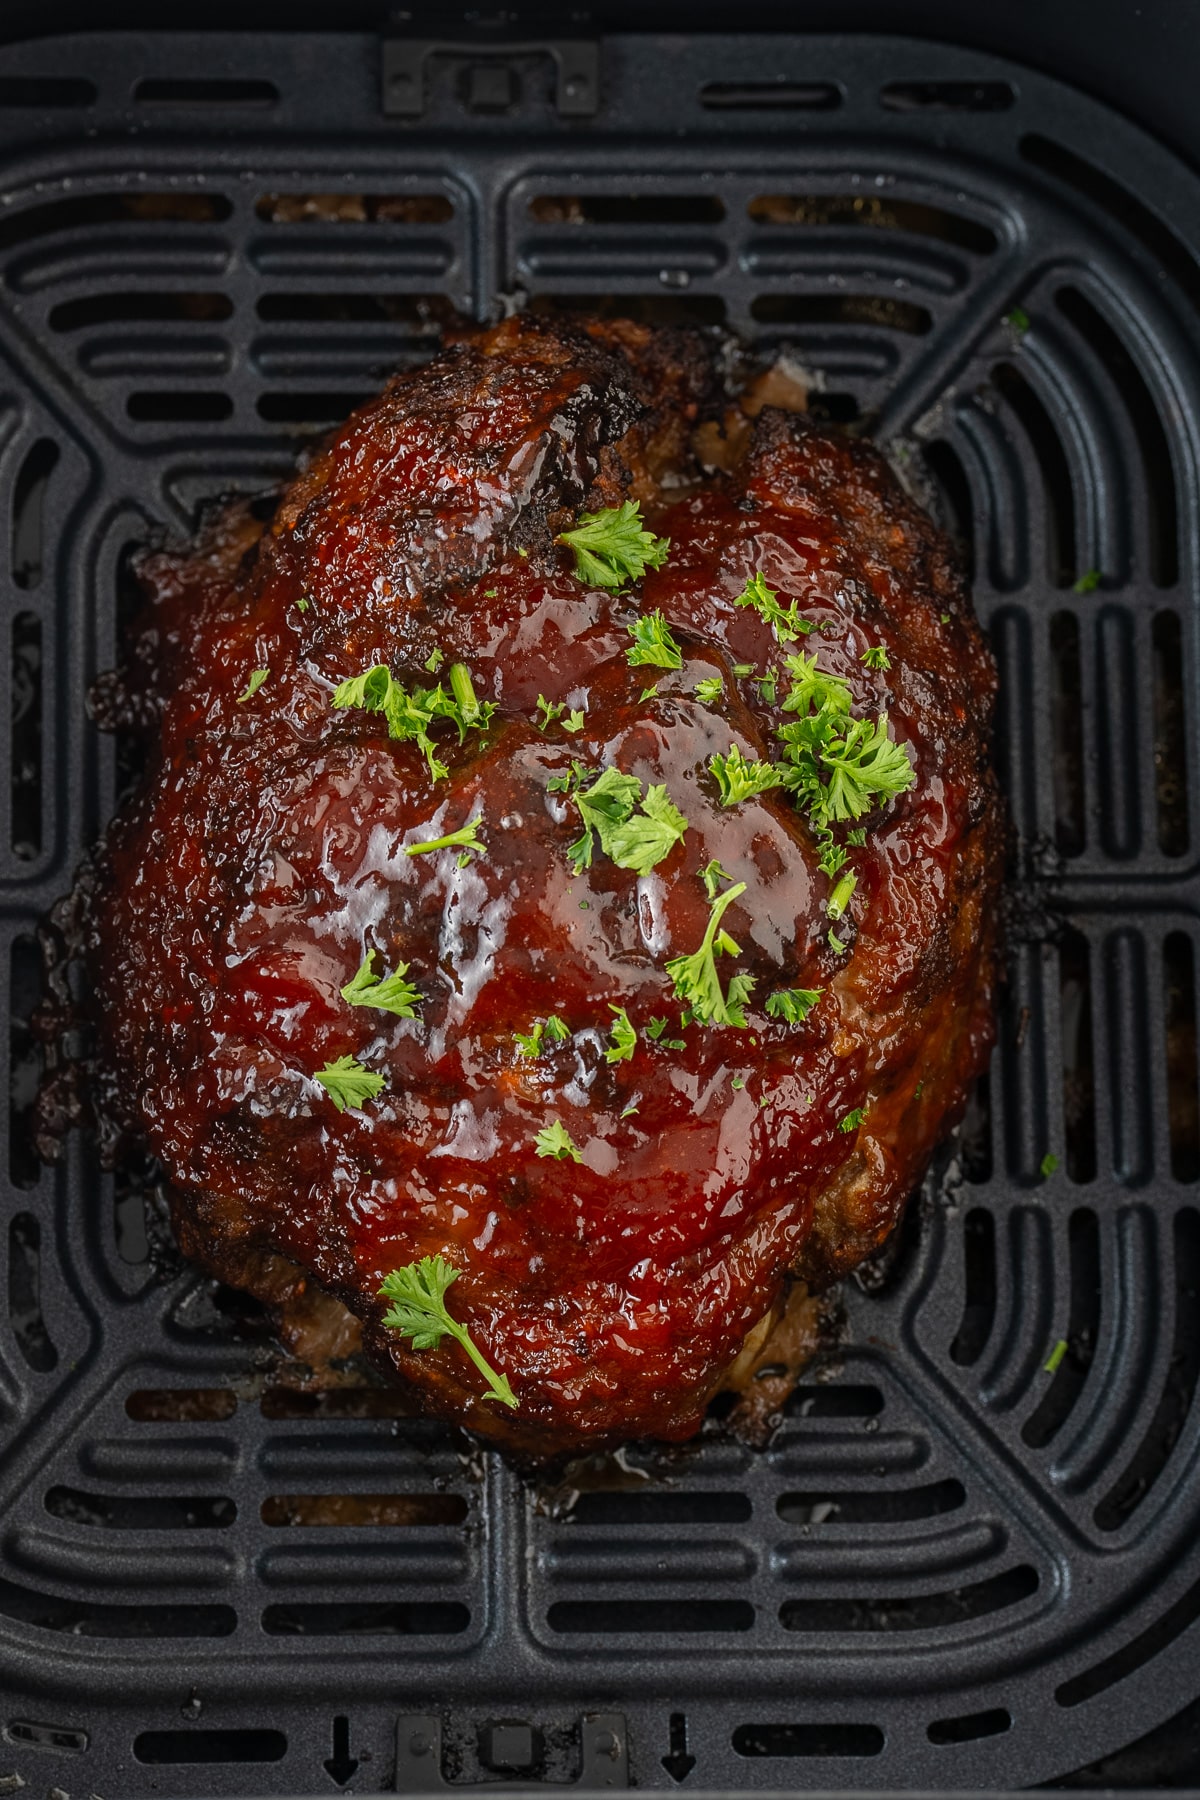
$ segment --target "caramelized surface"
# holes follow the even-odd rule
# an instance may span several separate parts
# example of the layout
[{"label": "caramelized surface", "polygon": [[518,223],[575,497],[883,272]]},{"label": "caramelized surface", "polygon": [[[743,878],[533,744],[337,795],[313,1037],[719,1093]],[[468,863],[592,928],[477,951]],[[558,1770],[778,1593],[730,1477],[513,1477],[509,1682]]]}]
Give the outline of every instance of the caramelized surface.
[{"label": "caramelized surface", "polygon": [[[170,1173],[182,1246],[214,1271],[275,1301],[302,1299],[307,1273],[360,1317],[374,1358],[415,1385],[424,1405],[538,1455],[640,1435],[688,1436],[752,1328],[777,1304],[789,1269],[822,1280],[853,1265],[885,1237],[988,1048],[1000,827],[987,753],[994,671],[941,540],[869,447],[830,438],[768,408],[735,474],[695,486],[684,448],[710,384],[704,351],[692,339],[615,325],[580,331],[513,320],[398,379],[298,476],[266,533],[235,512],[187,556],[148,555],[141,570],[148,597],[124,673],[98,696],[107,719],[142,725],[152,752],[146,785],[112,827],[87,888],[85,932],[100,1044],[95,1082],[105,1117],[146,1140]],[[857,714],[885,709],[917,765],[913,789],[869,818],[842,956],[826,942],[828,892],[806,824],[782,791],[723,809],[705,763],[715,749],[773,756],[783,716],[733,664],[782,665],[773,631],[733,599],[756,570],[825,630],[804,646],[850,683]],[[598,855],[579,877],[565,855],[580,826],[575,806],[546,786],[576,759],[663,783],[690,823],[685,840],[644,879]],[[498,713],[485,733],[437,732],[450,779],[433,786],[418,748],[389,739],[381,716],[330,708],[334,686],[380,660],[420,685],[433,650],[464,662]],[[518,1413],[480,1402],[481,1378],[451,1340],[419,1353],[380,1323],[379,1281],[388,1270],[437,1251],[462,1270],[449,1304],[520,1397]],[[679,1027],[666,959],[698,946],[710,913],[699,871],[714,857],[746,890],[722,921],[743,951],[719,968],[756,977],[747,1029]],[[668,563],[622,598],[582,587],[555,536],[583,506],[611,505],[633,491],[672,541]],[[346,1005],[339,995],[371,948],[379,970],[406,963],[424,998],[415,1020]],[[659,607],[685,648],[680,672],[627,666],[629,619]],[[338,1113],[312,1075],[346,1053],[387,1076],[386,1090],[359,1110]],[[407,858],[403,846],[452,831],[481,812],[488,852],[460,868],[453,850]],[[770,1021],[762,1002],[790,985],[827,990],[802,1027]],[[581,1164],[535,1157],[535,1133],[559,1117],[582,1152]],[[555,1012],[572,1038],[528,1060],[513,1036]],[[581,732],[535,728],[537,695],[587,709]],[[615,1006],[640,1030],[632,1060],[605,1061]],[[694,685],[722,674],[724,699],[703,706]],[[859,653],[882,642],[892,670],[866,670]],[[238,703],[254,668],[271,672],[254,698]],[[650,1043],[644,1027],[665,1015],[664,1042]]]}]

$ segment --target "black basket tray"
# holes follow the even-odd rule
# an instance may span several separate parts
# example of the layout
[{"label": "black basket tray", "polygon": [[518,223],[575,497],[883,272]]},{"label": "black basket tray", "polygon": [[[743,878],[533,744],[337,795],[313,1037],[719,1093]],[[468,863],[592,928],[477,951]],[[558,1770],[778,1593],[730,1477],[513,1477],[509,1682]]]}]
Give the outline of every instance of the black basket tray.
[{"label": "black basket tray", "polygon": [[[14,701],[0,744],[0,923],[11,976],[9,1145],[0,1180],[0,1794],[336,1793],[503,1778],[666,1788],[980,1787],[1154,1771],[1116,1754],[1195,1703],[1200,1687],[1200,1087],[1197,1074],[1196,649],[1200,474],[1200,185],[1162,149],[1094,101],[1011,65],[926,44],[866,38],[606,38],[469,49],[359,35],[94,35],[0,51],[0,582],[5,598],[0,686]],[[154,1195],[133,1171],[106,1178],[84,1139],[50,1172],[30,1152],[39,923],[112,808],[128,756],[86,723],[87,683],[114,659],[128,548],[159,528],[185,532],[208,497],[267,488],[290,470],[297,444],[433,346],[440,306],[581,305],[594,298],[650,318],[723,321],[763,349],[785,345],[813,378],[815,411],[878,435],[963,540],[1003,674],[999,758],[1016,828],[1012,969],[992,1071],[959,1138],[873,1282],[846,1287],[847,1347],[805,1380],[762,1454],[710,1430],[682,1452],[633,1449],[576,1497],[539,1495],[494,1457],[365,1393],[304,1402],[266,1380],[267,1353],[160,1244]]]}]

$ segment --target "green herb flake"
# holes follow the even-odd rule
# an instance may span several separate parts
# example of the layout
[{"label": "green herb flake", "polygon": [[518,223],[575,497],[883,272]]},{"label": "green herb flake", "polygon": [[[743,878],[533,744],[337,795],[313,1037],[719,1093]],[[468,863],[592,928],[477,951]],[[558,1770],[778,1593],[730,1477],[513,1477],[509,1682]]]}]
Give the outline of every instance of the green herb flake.
[{"label": "green herb flake", "polygon": [[646,1035],[653,1041],[658,1041],[665,1030],[668,1022],[666,1018],[652,1017],[645,1027]]},{"label": "green herb flake", "polygon": [[655,682],[641,691],[639,698],[642,703],[658,696],[659,683]]},{"label": "green herb flake", "polygon": [[552,703],[546,700],[545,696],[539,693],[536,704],[540,716],[537,722],[538,730],[544,733],[548,726],[564,712],[566,703]]},{"label": "green herb flake", "polygon": [[669,799],[664,785],[650,786],[643,798],[639,779],[608,767],[586,786],[578,779],[574,796],[585,826],[581,835],[567,850],[576,875],[592,865],[595,835],[599,837],[601,849],[619,866],[645,876],[685,837],[688,821]]},{"label": "green herb flake", "polygon": [[839,1133],[848,1134],[858,1130],[864,1122],[866,1110],[860,1107],[852,1110],[843,1116],[838,1125]]},{"label": "green herb flake", "polygon": [[913,1095],[914,1100],[919,1099],[922,1095],[925,1083],[923,1078],[917,1082]]},{"label": "green herb flake", "polygon": [[765,1002],[765,1012],[771,1017],[793,1025],[803,1023],[824,992],[824,988],[812,989],[795,988],[778,991],[768,996]]},{"label": "green herb flake", "polygon": [[731,977],[727,990],[722,992],[715,961],[716,954],[739,955],[740,947],[721,926],[720,922],[729,905],[746,891],[746,883],[738,882],[710,903],[710,919],[700,945],[695,952],[670,959],[664,967],[673,981],[676,997],[685,1003],[696,1020],[705,1025],[725,1025],[744,1030],[746,1024],[744,1007],[755,984],[753,976],[737,975]]},{"label": "green herb flake", "polygon": [[309,610],[310,602],[308,598],[304,596],[300,596],[296,602],[297,610],[303,614]]},{"label": "green herb flake", "polygon": [[437,756],[430,732],[433,725],[444,720],[456,725],[460,745],[464,742],[467,729],[483,729],[496,711],[495,703],[478,701],[467,666],[456,662],[449,670],[450,690],[447,694],[440,683],[432,689],[414,688],[411,692],[394,679],[387,664],[379,664],[341,683],[332,697],[332,705],[338,709],[354,707],[383,714],[392,739],[415,742],[424,753],[432,780],[448,778],[449,769]]},{"label": "green herb flake", "polygon": [[1068,1352],[1069,1347],[1068,1340],[1060,1338],[1053,1347],[1047,1360],[1044,1365],[1044,1371],[1052,1375],[1057,1372]]},{"label": "green herb flake", "polygon": [[637,1034],[624,1008],[610,1004],[610,1011],[614,1012],[615,1018],[611,1033],[612,1044],[605,1052],[606,1061],[612,1065],[632,1057],[637,1044]]},{"label": "green herb flake", "polygon": [[831,927],[827,933],[827,941],[831,949],[838,955],[844,954],[848,948],[848,944],[838,937]]},{"label": "green herb flake", "polygon": [[658,569],[666,559],[670,546],[670,539],[657,537],[643,527],[640,506],[635,502],[626,502],[618,507],[581,515],[575,527],[561,534],[557,541],[568,545],[575,554],[575,577],[582,582],[616,592],[632,581],[640,579],[646,568]]},{"label": "green herb flake", "polygon": [[951,615],[949,612],[942,612],[940,615],[940,623],[945,624],[950,623]]},{"label": "green herb flake", "polygon": [[571,1159],[577,1163],[582,1162],[582,1154],[573,1141],[560,1119],[556,1118],[551,1124],[538,1132],[535,1139],[536,1156],[560,1160]]},{"label": "green herb flake", "polygon": [[483,590],[484,597],[489,598],[494,598],[498,596],[499,590],[494,587],[490,587],[490,588]]},{"label": "green herb flake", "polygon": [[435,647],[423,665],[427,672],[436,673],[445,660],[445,655],[441,648]]},{"label": "green herb flake", "polygon": [[264,668],[252,671],[245,689],[236,699],[239,704],[250,700],[259,690],[267,680],[269,676],[269,670]]},{"label": "green herb flake", "polygon": [[715,751],[709,759],[708,767],[717,784],[723,808],[733,806],[748,798],[781,785],[782,773],[773,763],[760,759],[747,758],[735,742],[727,754]]},{"label": "green herb flake", "polygon": [[489,1385],[485,1396],[515,1409],[519,1403],[506,1377],[492,1368],[475,1345],[466,1327],[452,1317],[445,1304],[445,1293],[460,1274],[439,1255],[428,1257],[386,1274],[378,1296],[393,1302],[383,1317],[383,1324],[410,1338],[413,1350],[436,1349],[445,1336],[449,1336],[464,1350]]},{"label": "green herb flake", "polygon": [[570,1029],[560,1016],[551,1014],[546,1020],[546,1034],[548,1039],[553,1042],[563,1042],[568,1041],[571,1035]]},{"label": "green herb flake", "polygon": [[734,1076],[731,1081],[731,1086],[734,1091],[739,1091],[744,1090],[746,1086],[746,1082],[744,1078],[740,1076]]},{"label": "green herb flake", "polygon": [[828,899],[826,905],[826,915],[836,921],[843,916],[847,906],[857,886],[857,876],[853,874],[843,874]]},{"label": "green herb flake", "polygon": [[669,629],[661,609],[640,616],[626,628],[634,643],[625,651],[629,666],[652,665],[675,671],[682,667],[682,650]]},{"label": "green herb flake", "polygon": [[415,1018],[415,1007],[422,1002],[423,997],[415,986],[405,979],[409,965],[400,961],[391,975],[375,976],[372,970],[376,953],[373,949],[367,952],[355,976],[339,992],[348,1005],[369,1007],[389,1012],[400,1017]]},{"label": "green herb flake", "polygon": [[888,671],[891,667],[890,659],[887,649],[883,644],[869,647],[862,652],[859,660],[870,670]]},{"label": "green herb flake", "polygon": [[722,866],[718,859],[712,859],[700,873],[700,877],[704,884],[707,896],[710,902],[716,898],[722,882],[730,882],[733,878]]},{"label": "green herb flake", "polygon": [[368,1070],[351,1055],[345,1055],[316,1073],[315,1078],[323,1087],[339,1112],[352,1108],[360,1109],[364,1101],[377,1095],[386,1085],[385,1076]]},{"label": "green herb flake", "polygon": [[717,676],[703,678],[696,683],[693,691],[696,699],[703,704],[710,705],[715,704],[722,696],[724,689],[723,677]]},{"label": "green herb flake", "polygon": [[853,847],[859,848],[864,846],[866,841],[866,827],[856,827],[846,833],[846,843]]},{"label": "green herb flake", "polygon": [[639,1110],[638,1104],[630,1104],[624,1108],[620,1115],[622,1120],[633,1116],[637,1114]]},{"label": "green herb flake", "polygon": [[571,733],[576,733],[583,729],[586,715],[583,709],[573,709],[562,721],[563,729]]},{"label": "green herb flake", "polygon": [[778,696],[778,677],[776,671],[769,671],[767,675],[757,679],[752,684],[758,688],[761,703],[771,707],[775,706]]},{"label": "green herb flake", "polygon": [[753,674],[755,665],[751,663],[738,663],[733,665],[732,672],[736,677],[744,678]]},{"label": "green herb flake", "polygon": [[1073,592],[1080,595],[1092,592],[1099,588],[1102,579],[1100,571],[1094,567],[1089,569],[1078,578],[1073,585]]},{"label": "green herb flake", "polygon": [[807,635],[815,629],[813,622],[800,616],[797,602],[793,600],[786,608],[779,604],[776,591],[767,586],[763,573],[759,569],[747,582],[741,594],[735,597],[734,604],[739,607],[753,607],[773,629],[780,641],[793,642],[803,635]]},{"label": "green herb flake", "polygon": [[1048,1179],[1056,1173],[1059,1167],[1059,1157],[1052,1152],[1048,1152],[1040,1162],[1040,1172],[1043,1177]]},{"label": "green herb flake", "polygon": [[[465,854],[471,850],[483,855],[486,851],[486,845],[480,841],[478,834],[482,821],[482,815],[477,815],[457,830],[437,838],[406,846],[403,853],[410,857],[434,852],[447,848],[461,848]],[[460,856],[459,866],[466,866]]]},{"label": "green herb flake", "polygon": [[1021,306],[1014,306],[1009,312],[1004,315],[1004,322],[1017,333],[1023,334],[1030,329],[1031,322],[1029,314]]}]

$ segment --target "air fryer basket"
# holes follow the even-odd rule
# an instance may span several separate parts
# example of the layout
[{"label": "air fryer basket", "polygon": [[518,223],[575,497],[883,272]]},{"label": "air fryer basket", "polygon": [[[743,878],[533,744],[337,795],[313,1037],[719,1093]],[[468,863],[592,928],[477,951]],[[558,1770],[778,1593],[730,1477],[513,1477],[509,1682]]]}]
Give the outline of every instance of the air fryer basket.
[{"label": "air fryer basket", "polygon": [[[611,38],[478,55],[405,42],[386,56],[370,35],[94,35],[0,51],[0,582],[4,595],[0,925],[10,977],[8,1148],[0,1173],[0,1794],[335,1793],[509,1777],[665,1788],[1020,1786],[1099,1764],[1195,1702],[1200,1691],[1200,1280],[1196,706],[1200,426],[1200,187],[1181,165],[1113,113],[1046,79],[972,53],[872,38]],[[484,318],[501,304],[576,305],[595,299],[652,318],[726,322],[763,350],[785,345],[813,378],[815,411],[877,434],[962,539],[1003,676],[998,757],[1015,824],[1011,971],[990,1078],[882,1270],[845,1290],[846,1345],[795,1392],[768,1450],[755,1454],[713,1429],[681,1452],[636,1447],[575,1494],[542,1494],[488,1454],[368,1390],[305,1400],[279,1386],[262,1346],[164,1242],[149,1177],[101,1174],[93,1145],[77,1135],[58,1169],[40,1168],[29,1142],[39,926],[130,775],[126,750],[87,723],[88,681],[114,660],[130,547],[160,528],[186,532],[206,497],[267,488],[290,470],[297,443],[430,349],[445,302]]]}]

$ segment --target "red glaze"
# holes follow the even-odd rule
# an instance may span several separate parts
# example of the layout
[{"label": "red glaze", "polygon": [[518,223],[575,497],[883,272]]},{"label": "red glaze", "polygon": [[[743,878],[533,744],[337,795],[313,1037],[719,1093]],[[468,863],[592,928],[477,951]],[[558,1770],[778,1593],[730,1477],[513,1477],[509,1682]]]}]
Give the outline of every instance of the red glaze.
[{"label": "red glaze", "polygon": [[[650,450],[694,416],[703,381],[696,348],[599,328],[589,337],[514,321],[392,384],[298,477],[264,538],[234,514],[194,553],[145,559],[148,605],[125,678],[100,697],[111,716],[150,722],[155,760],[143,789],[112,827],[88,895],[87,954],[96,996],[102,1106],[146,1141],[170,1173],[183,1246],[225,1277],[275,1295],[279,1256],[309,1272],[365,1321],[367,1347],[437,1411],[538,1455],[640,1435],[688,1436],[750,1330],[776,1302],[789,1269],[824,1278],[853,1265],[887,1234],[988,1049],[1000,825],[986,754],[994,672],[941,542],[874,453],[767,412],[736,478],[707,482],[655,519],[672,544],[667,565],[621,599],[581,586],[553,535],[584,504],[609,504],[629,478],[648,491]],[[779,791],[724,809],[705,763],[715,749],[772,756],[782,715],[732,665],[783,666],[775,633],[734,599],[755,569],[824,630],[803,645],[851,683],[856,713],[886,710],[917,765],[913,790],[870,818],[841,956],[828,947],[828,893],[805,822]],[[576,759],[663,783],[689,821],[686,839],[645,879],[603,856],[577,878],[565,853],[580,829],[577,808],[546,785]],[[391,741],[379,716],[330,708],[335,683],[381,660],[412,684],[434,648],[469,665],[477,693],[499,707],[484,734],[436,730],[451,777],[435,787],[416,746]],[[479,1398],[483,1382],[453,1342],[420,1353],[380,1324],[379,1282],[390,1269],[438,1251],[462,1271],[449,1304],[520,1397],[516,1414]],[[742,950],[717,968],[756,979],[747,1030],[680,1028],[666,959],[698,946],[710,913],[699,871],[714,857],[746,889],[722,921]],[[424,999],[414,1021],[343,1002],[339,991],[373,948],[378,972],[405,962]],[[627,666],[628,620],[660,606],[685,649],[682,671]],[[348,1052],[388,1081],[379,1098],[338,1114],[313,1073]],[[461,869],[453,850],[407,858],[403,846],[452,831],[479,812],[488,852]],[[768,1020],[765,997],[790,985],[826,989],[801,1027]],[[525,1059],[513,1036],[554,1012],[570,1026],[571,1041]],[[587,709],[580,733],[535,727],[537,695]],[[631,1061],[606,1061],[613,1007],[625,1007],[640,1037]],[[583,1162],[537,1158],[535,1134],[560,1118]],[[664,1015],[684,1051],[649,1041],[644,1027]],[[716,706],[694,699],[698,678],[725,677]],[[892,671],[867,671],[860,652],[883,642]],[[238,703],[253,668],[271,671],[254,698]],[[866,1123],[846,1134],[838,1123],[861,1106]]]}]

